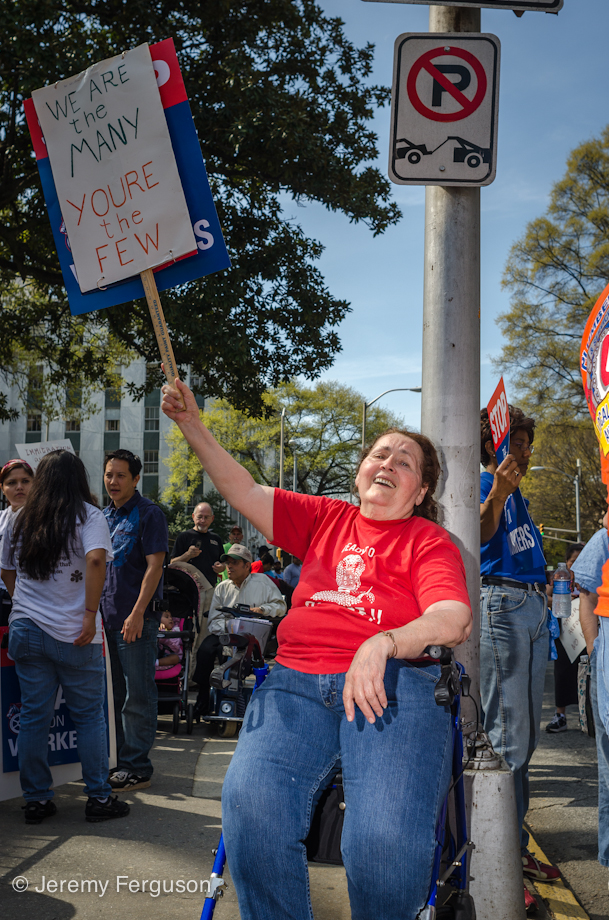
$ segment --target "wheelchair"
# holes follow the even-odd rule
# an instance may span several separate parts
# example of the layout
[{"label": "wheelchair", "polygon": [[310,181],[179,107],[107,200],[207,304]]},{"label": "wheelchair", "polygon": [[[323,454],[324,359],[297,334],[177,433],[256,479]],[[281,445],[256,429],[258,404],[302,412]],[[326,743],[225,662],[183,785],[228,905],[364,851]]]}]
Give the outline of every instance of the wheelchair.
[{"label": "wheelchair", "polygon": [[[468,838],[466,807],[463,774],[474,749],[468,750],[468,758],[464,766],[462,725],[460,704],[462,696],[468,696],[471,682],[462,665],[455,661],[452,649],[441,646],[428,646],[424,653],[438,661],[441,667],[441,676],[433,691],[437,705],[450,708],[452,720],[452,779],[436,827],[436,839],[430,891],[426,905],[417,916],[417,920],[476,920],[475,906],[467,887],[469,853],[475,844]],[[222,895],[227,886],[222,877],[226,860],[224,842],[222,834],[217,849],[213,851],[215,858],[210,879],[210,887],[203,906],[201,920],[212,920],[216,902]],[[345,806],[342,799],[340,778],[334,777],[334,783],[327,788],[318,803],[318,810],[332,798],[341,813]],[[252,657],[251,665],[257,681],[253,691],[264,681],[269,667],[255,668]],[[316,844],[309,834],[307,841],[308,858],[315,860]],[[337,864],[339,859],[322,857],[315,861]],[[317,821],[315,814],[311,825],[313,830]],[[228,667],[229,662],[217,669]],[[341,832],[338,824],[338,838]]]},{"label": "wheelchair", "polygon": [[[211,674],[208,712],[200,718],[215,725],[219,736],[225,738],[234,737],[242,723],[247,705],[253,692],[268,672],[263,654],[274,624],[251,611],[248,605],[239,604],[234,607],[220,607],[221,612],[227,615],[228,631],[218,637],[223,648],[231,653],[229,658],[215,667]],[[253,674],[257,676],[253,682],[246,680]]]}]

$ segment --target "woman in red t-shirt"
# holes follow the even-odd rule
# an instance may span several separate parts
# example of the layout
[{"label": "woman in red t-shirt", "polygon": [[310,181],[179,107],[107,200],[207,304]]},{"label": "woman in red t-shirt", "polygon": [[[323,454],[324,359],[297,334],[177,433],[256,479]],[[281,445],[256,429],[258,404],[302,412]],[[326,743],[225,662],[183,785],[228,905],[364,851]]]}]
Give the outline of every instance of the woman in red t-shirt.
[{"label": "woman in red t-shirt", "polygon": [[380,436],[361,462],[356,479],[361,506],[262,486],[221,447],[200,421],[198,406],[187,386],[176,382],[187,404],[184,411],[176,388],[164,386],[163,411],[178,424],[218,491],[271,541],[304,561],[290,612],[278,630],[279,650],[275,667],[248,707],[236,752],[223,787],[223,829],[231,874],[238,894],[241,920],[266,920],[277,917],[306,920],[312,918],[305,846],[314,803],[341,760],[346,804],[342,843],[353,920],[413,920],[428,899],[437,817],[449,783],[452,754],[450,712],[436,705],[433,693],[440,666],[421,658],[428,644],[455,646],[465,641],[472,627],[462,559],[445,531],[435,523],[436,507],[432,496],[441,470],[432,443],[421,435],[393,429]]}]

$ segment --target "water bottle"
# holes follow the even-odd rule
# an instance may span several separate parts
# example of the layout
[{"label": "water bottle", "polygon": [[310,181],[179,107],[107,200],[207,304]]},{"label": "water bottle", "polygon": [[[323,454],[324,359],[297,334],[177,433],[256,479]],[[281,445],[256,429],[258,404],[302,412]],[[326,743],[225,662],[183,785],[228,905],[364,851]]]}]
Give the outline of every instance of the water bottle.
[{"label": "water bottle", "polygon": [[560,563],[554,575],[553,583],[552,606],[552,612],[556,618],[566,618],[570,616],[571,612],[571,575],[565,563]]}]

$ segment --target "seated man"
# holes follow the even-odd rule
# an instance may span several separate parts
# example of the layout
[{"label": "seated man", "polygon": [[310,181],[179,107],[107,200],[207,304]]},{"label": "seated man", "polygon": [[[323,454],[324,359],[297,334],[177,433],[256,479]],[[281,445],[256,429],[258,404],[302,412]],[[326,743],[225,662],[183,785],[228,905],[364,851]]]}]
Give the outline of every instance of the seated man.
[{"label": "seated man", "polygon": [[222,647],[218,637],[227,631],[227,616],[220,611],[221,606],[232,607],[238,604],[247,604],[252,611],[265,618],[282,617],[286,611],[286,604],[279,590],[272,579],[263,574],[251,573],[252,554],[244,545],[235,544],[230,547],[230,552],[221,556],[221,562],[226,564],[229,578],[216,586],[208,618],[208,634],[198,649],[193,680],[200,686],[195,708],[195,715],[206,715],[208,711],[210,675],[214,667],[216,656],[220,655]]}]

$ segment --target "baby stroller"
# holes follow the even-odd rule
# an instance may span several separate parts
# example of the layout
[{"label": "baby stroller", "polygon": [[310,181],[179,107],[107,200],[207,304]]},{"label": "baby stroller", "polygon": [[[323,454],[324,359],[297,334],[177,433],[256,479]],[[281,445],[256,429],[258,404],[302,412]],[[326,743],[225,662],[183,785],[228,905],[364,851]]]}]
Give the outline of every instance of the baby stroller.
[{"label": "baby stroller", "polygon": [[157,685],[160,711],[169,709],[172,713],[172,732],[176,735],[179,731],[180,721],[186,719],[187,734],[192,734],[194,719],[194,707],[188,700],[188,676],[195,634],[198,627],[199,588],[192,576],[187,572],[170,567],[165,570],[163,602],[163,609],[169,611],[174,620],[174,625],[179,624],[179,630],[168,632],[159,631],[159,638],[176,638],[181,640],[183,648],[183,656],[181,661],[165,670],[157,670],[155,677]]},{"label": "baby stroller", "polygon": [[219,609],[229,617],[227,624],[227,632],[219,637],[225,651],[230,653],[228,659],[215,668],[210,677],[211,686],[208,713],[201,717],[205,720],[216,725],[219,736],[227,738],[234,736],[242,723],[246,707],[254,688],[253,678],[246,684],[247,678],[257,669],[265,669],[264,651],[274,625],[268,620],[261,618],[256,614],[252,614],[248,605],[239,604],[234,607],[223,607]]}]

